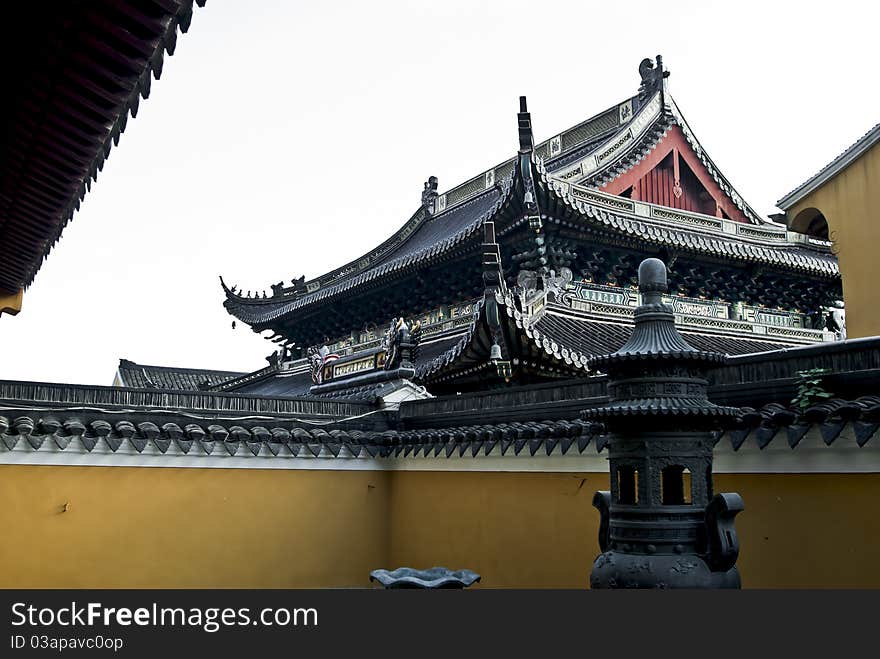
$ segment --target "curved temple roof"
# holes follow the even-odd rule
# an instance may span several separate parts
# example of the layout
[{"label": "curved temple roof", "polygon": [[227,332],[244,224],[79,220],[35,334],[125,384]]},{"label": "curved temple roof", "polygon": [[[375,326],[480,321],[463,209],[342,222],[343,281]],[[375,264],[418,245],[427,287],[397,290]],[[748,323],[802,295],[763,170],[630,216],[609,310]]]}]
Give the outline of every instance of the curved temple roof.
[{"label": "curved temple roof", "polygon": [[261,326],[275,319],[308,306],[328,300],[350,289],[364,285],[376,279],[393,277],[416,264],[422,264],[459,246],[464,242],[478,235],[484,219],[492,216],[508,199],[511,187],[509,183],[483,192],[459,207],[435,217],[421,208],[394,237],[358,261],[321,278],[305,284],[306,291],[288,290],[268,298],[244,297],[221,281],[227,298],[224,305],[233,316],[251,325]]},{"label": "curved temple roof", "polygon": [[[732,262],[759,264],[822,279],[838,279],[837,262],[825,243],[785,231],[784,227],[759,217],[718,170],[685,121],[664,85],[627,100],[540,144],[532,149],[533,177],[544,216],[570,223],[574,227],[588,226],[610,237],[634,239],[647,246],[659,246]],[[426,185],[425,204],[386,242],[356,261],[320,277],[285,288],[274,287],[272,296],[252,297],[223,284],[228,312],[259,331],[320,305],[339,300],[377,282],[391,280],[466,250],[478,250],[480,228],[486,220],[495,221],[501,235],[506,225],[522,221],[523,172],[510,160],[440,195]],[[666,207],[602,193],[598,188],[631,169],[663,140],[673,126],[680,130],[689,147],[730,202],[750,220],[749,224]]]}]

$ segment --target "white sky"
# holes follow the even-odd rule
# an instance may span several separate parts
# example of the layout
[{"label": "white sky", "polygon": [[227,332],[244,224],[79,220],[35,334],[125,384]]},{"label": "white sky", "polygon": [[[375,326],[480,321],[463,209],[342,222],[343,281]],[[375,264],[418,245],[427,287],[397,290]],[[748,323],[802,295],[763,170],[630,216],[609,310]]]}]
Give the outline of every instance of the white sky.
[{"label": "white sky", "polygon": [[874,2],[544,2],[435,0],[431,2],[304,2],[212,0],[196,14],[147,101],[143,102],[84,203],[26,293],[20,315],[0,317],[0,378],[110,384],[120,357],[151,364],[250,371],[262,367],[274,346],[240,323],[233,331],[217,276],[244,289],[268,289],[272,282],[319,275],[367,252],[401,226],[417,208],[425,178],[438,175],[441,192],[515,154],[517,96],[527,94],[537,141],[544,140],[636,92],[639,60],[661,54],[670,73],[670,90],[704,147],[745,198],[762,214],[775,212],[774,201],[815,172],[880,120],[877,54],[879,6]]}]

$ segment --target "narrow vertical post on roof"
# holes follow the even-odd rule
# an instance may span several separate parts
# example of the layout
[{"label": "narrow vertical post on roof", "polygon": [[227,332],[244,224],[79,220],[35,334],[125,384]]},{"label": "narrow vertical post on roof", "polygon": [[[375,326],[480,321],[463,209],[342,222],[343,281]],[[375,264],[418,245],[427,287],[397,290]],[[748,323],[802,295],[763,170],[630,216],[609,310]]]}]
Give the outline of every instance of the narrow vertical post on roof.
[{"label": "narrow vertical post on roof", "polygon": [[628,342],[615,353],[594,358],[589,367],[609,373],[608,406],[584,410],[583,418],[604,422],[609,433],[610,491],[598,491],[593,500],[601,515],[599,542],[602,553],[595,559],[590,578],[591,588],[740,588],[740,577],[735,564],[739,552],[733,518],[744,509],[740,495],[730,493],[713,495],[712,460],[715,432],[734,419],[738,409],[714,405],[707,399],[707,371],[725,362],[724,354],[698,350],[688,344],[675,328],[674,313],[662,298],[667,291],[667,270],[662,260],[651,258],[639,264],[639,290],[644,299],[635,312],[635,328]]},{"label": "narrow vertical post on roof", "polygon": [[526,96],[519,96],[520,110],[518,114],[519,138],[520,152],[527,152],[532,151],[534,144],[530,114],[527,108],[527,101]]}]

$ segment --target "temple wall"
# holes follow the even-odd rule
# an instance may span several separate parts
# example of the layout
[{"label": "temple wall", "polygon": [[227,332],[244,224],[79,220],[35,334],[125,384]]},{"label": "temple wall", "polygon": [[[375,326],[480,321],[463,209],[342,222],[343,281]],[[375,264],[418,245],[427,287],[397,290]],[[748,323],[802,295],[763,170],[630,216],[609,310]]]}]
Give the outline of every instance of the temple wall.
[{"label": "temple wall", "polygon": [[[394,473],[392,505],[391,564],[424,567],[441,564],[451,568],[470,568],[481,574],[483,587],[586,587],[591,563],[599,551],[597,540],[598,513],[591,505],[594,490],[608,488],[608,475],[595,473],[516,473],[402,472]],[[864,513],[880,506],[880,474],[715,474],[716,491],[736,491],[743,495],[746,509],[736,520],[742,549],[738,563],[745,587],[880,587],[876,540],[880,535],[880,517]]]},{"label": "temple wall", "polygon": [[23,288],[16,293],[8,293],[0,289],[0,315],[4,314],[15,315],[21,311],[23,295]]},{"label": "temple wall", "polygon": [[[4,568],[0,587],[369,587],[368,574],[373,568],[397,566],[470,568],[483,575],[482,587],[585,587],[597,547],[598,512],[590,505],[595,490],[607,488],[607,474],[592,472],[525,472],[227,469],[2,465],[0,469],[1,522],[4,535],[0,555]],[[874,540],[880,536],[880,517],[863,513],[880,507],[880,473],[853,474],[716,474],[716,491],[740,491],[747,507],[736,522],[743,548],[739,563],[745,587],[880,587],[880,573]]]},{"label": "temple wall", "polygon": [[880,304],[878,304],[877,283],[880,279],[880,260],[876,251],[880,240],[880,220],[877,213],[880,208],[880,146],[876,145],[826,183],[808,195],[787,212],[793,219],[803,210],[816,208],[824,215],[839,259],[846,310],[847,336],[851,338],[880,335]]},{"label": "temple wall", "polygon": [[339,471],[2,465],[0,469],[0,509],[2,588],[65,588],[334,587],[369,586],[368,572],[385,564],[388,551],[389,473],[380,471]]},{"label": "temple wall", "polygon": [[468,568],[480,573],[482,587],[549,587],[582,588],[587,586],[590,567],[599,551],[597,540],[598,512],[590,505],[596,489],[607,489],[608,475],[596,473],[452,472],[396,472],[393,477],[391,515],[391,562],[394,566]]}]

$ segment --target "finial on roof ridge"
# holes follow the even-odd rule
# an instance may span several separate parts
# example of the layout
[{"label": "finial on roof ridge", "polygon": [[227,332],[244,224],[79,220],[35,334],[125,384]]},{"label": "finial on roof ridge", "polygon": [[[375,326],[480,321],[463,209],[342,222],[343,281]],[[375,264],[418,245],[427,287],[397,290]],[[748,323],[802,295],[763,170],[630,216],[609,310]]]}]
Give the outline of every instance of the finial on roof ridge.
[{"label": "finial on roof ridge", "polygon": [[432,175],[425,181],[421,199],[422,205],[429,215],[434,213],[436,209],[436,200],[439,195],[438,192],[438,178]]},{"label": "finial on roof ridge", "polygon": [[657,55],[655,59],[657,64],[649,58],[644,58],[640,63],[638,68],[641,79],[641,83],[639,89],[639,99],[644,100],[663,88],[663,83],[664,79],[669,77],[670,73],[664,69],[662,55]]},{"label": "finial on roof ridge", "polygon": [[527,109],[527,103],[526,96],[520,96],[520,110],[518,114],[518,127],[520,150],[522,152],[527,152],[532,151],[534,144],[530,114]]}]

